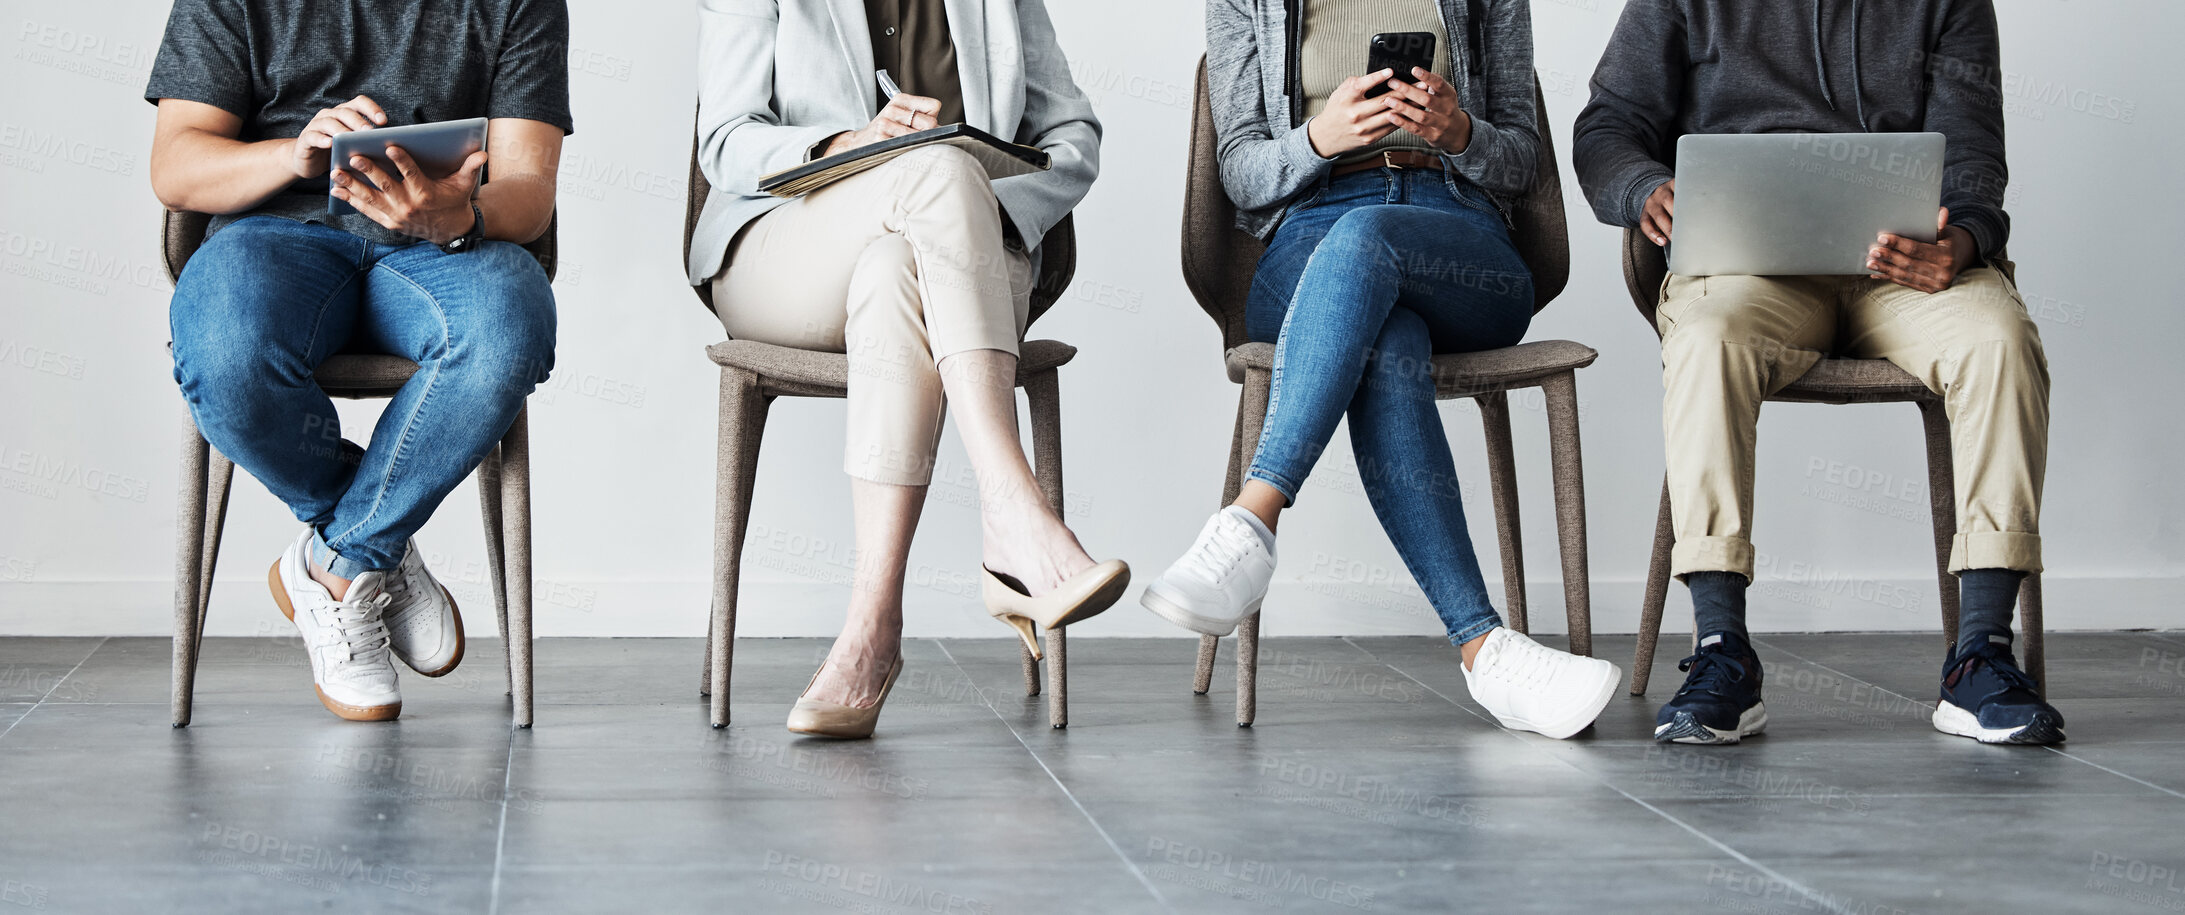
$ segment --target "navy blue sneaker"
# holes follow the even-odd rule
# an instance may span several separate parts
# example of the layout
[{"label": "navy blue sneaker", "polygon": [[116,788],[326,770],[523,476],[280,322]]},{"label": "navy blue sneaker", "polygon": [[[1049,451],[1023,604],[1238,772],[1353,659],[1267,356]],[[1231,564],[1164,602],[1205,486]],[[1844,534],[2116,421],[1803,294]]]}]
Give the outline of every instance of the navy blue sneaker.
[{"label": "navy blue sneaker", "polygon": [[2008,645],[1990,641],[1961,656],[1954,645],[1946,657],[1938,704],[1932,720],[1938,731],[1991,744],[2049,745],[2065,741],[2063,715],[2041,698],[2034,680],[2018,667]]},{"label": "navy blue sneaker", "polygon": [[1765,729],[1767,715],[1761,700],[1762,671],[1757,657],[1744,637],[1725,632],[1703,636],[1695,654],[1680,661],[1678,670],[1688,672],[1684,686],[1659,710],[1654,736],[1657,741],[1697,744],[1734,744]]}]

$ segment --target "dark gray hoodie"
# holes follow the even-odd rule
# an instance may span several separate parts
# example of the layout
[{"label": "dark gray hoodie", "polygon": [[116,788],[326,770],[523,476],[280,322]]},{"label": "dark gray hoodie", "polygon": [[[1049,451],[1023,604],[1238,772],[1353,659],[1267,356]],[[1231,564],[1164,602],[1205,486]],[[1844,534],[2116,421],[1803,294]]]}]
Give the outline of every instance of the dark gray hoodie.
[{"label": "dark gray hoodie", "polygon": [[1997,26],[1991,0],[1630,0],[1591,81],[1591,100],[1576,121],[1573,156],[1582,188],[1602,222],[1635,228],[1649,193],[1673,176],[1675,140],[1689,133],[1854,132],[1938,131],[1946,136],[1942,199],[1952,223],[1969,231],[1983,256],[1997,255],[2008,238],[2009,220],[2001,205],[2007,177]]}]

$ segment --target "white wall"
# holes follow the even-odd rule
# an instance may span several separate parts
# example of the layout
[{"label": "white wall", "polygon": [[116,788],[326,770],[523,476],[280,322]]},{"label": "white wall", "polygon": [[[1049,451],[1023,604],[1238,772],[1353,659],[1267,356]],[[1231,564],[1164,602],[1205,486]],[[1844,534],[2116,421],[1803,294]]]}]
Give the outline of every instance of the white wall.
[{"label": "white wall", "polygon": [[[168,630],[179,402],[164,354],[167,297],[145,164],[154,110],[139,99],[166,14],[156,0],[9,0],[0,26],[0,490],[0,633],[160,633]],[[2185,138],[2172,46],[2185,21],[2176,4],[1999,0],[2008,77],[2015,257],[2055,368],[2054,417],[2046,525],[2050,623],[2059,628],[2166,625],[2185,562],[2185,503],[2173,466],[2185,446],[2172,393],[2185,387],[2175,348],[2185,334],[2172,268],[2185,232],[2177,152]],[[706,608],[716,379],[700,348],[721,334],[682,283],[678,255],[694,74],[691,2],[572,0],[575,119],[562,181],[561,364],[532,404],[541,635],[700,634]],[[1106,123],[1103,178],[1079,213],[1081,267],[1070,297],[1034,329],[1082,348],[1063,376],[1071,519],[1096,556],[1120,555],[1151,576],[1182,550],[1218,497],[1236,391],[1220,374],[1218,336],[1180,282],[1177,233],[1193,65],[1203,45],[1198,5],[1184,0],[1049,0],[1075,67]],[[1919,426],[1912,408],[1769,406],[1763,427],[1758,628],[1933,628],[1935,605]],[[1661,478],[1657,348],[1622,290],[1612,231],[1571,198],[1573,282],[1531,334],[1586,341],[1603,357],[1580,375],[1597,626],[1630,631]],[[849,561],[841,402],[783,401],[773,410],[747,562],[744,632],[822,635],[837,625]],[[1342,435],[1285,528],[1283,578],[1267,626],[1273,634],[1435,632],[1435,623],[1358,493]],[[977,527],[968,468],[950,435],[914,559],[912,634],[1007,635],[976,608]],[[247,478],[237,484],[211,626],[215,635],[276,631],[260,573],[296,529],[283,508]],[[1619,6],[1612,0],[1537,3],[1539,65],[1561,150]],[[1562,628],[1543,419],[1534,395],[1516,412],[1530,579],[1542,630]],[[435,565],[489,633],[474,492],[465,485],[420,536]],[[1444,406],[1489,570],[1495,563],[1475,408]],[[1172,633],[1129,604],[1082,630],[1087,635]],[[344,407],[345,422],[361,430],[375,408]]]}]

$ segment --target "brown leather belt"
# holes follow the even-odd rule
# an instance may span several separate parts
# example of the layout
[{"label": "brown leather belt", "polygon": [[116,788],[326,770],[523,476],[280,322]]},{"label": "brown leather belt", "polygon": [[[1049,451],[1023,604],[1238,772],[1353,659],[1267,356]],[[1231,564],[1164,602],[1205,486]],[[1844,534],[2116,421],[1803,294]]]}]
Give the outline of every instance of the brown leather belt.
[{"label": "brown leather belt", "polygon": [[1385,149],[1372,157],[1353,162],[1335,166],[1331,170],[1331,176],[1337,177],[1361,171],[1383,168],[1402,169],[1425,169],[1439,171],[1444,169],[1443,161],[1439,155],[1421,150],[1407,149]]}]

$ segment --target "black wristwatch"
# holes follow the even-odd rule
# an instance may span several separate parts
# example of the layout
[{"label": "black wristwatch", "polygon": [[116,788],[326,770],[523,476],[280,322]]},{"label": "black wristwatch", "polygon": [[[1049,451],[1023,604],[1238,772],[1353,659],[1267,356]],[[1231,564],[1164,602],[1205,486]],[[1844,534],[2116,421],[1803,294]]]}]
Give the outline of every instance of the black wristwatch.
[{"label": "black wristwatch", "polygon": [[474,217],[473,226],[463,235],[437,246],[444,254],[456,254],[468,252],[479,246],[484,239],[484,230],[482,213],[474,200],[469,204]]}]

